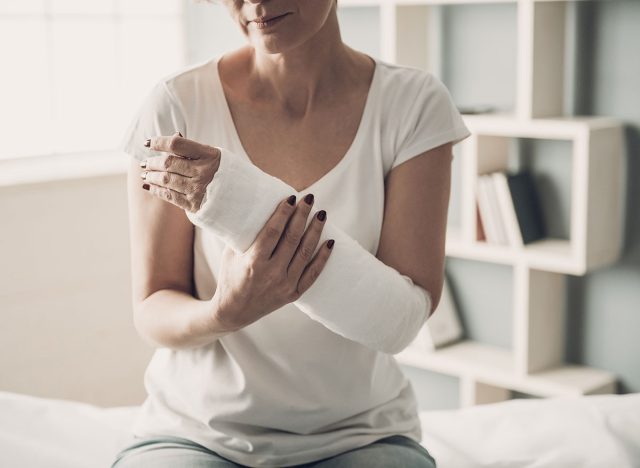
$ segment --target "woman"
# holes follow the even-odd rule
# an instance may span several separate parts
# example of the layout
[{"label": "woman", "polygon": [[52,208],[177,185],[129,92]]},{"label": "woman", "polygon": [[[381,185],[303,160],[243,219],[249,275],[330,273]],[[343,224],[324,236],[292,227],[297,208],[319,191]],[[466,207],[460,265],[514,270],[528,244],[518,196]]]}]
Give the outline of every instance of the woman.
[{"label": "woman", "polygon": [[[360,326],[371,317],[370,333],[393,339],[378,323],[400,321],[390,309],[377,322],[373,320],[375,304],[349,305],[349,289],[360,284],[377,297],[372,285],[356,277],[338,293],[319,286],[328,273],[350,275],[329,268],[339,264],[337,245],[344,241],[377,271],[406,280],[403,285],[429,294],[417,301],[423,322],[438,305],[444,274],[444,242],[449,198],[452,145],[470,135],[444,86],[431,73],[376,60],[341,43],[335,0],[225,1],[227,9],[248,40],[248,46],[166,76],[151,92],[125,137],[124,149],[133,156],[128,178],[135,324],[140,335],[157,348],[145,374],[146,399],[132,429],[132,442],[121,451],[111,468],[154,467],[292,466],[325,467],[435,467],[435,460],[419,442],[422,436],[414,392],[392,355],[408,342],[406,338],[387,347],[370,345],[364,334],[348,333],[301,305],[313,290],[337,303],[335,315],[352,316]],[[222,199],[243,181],[221,176],[223,166],[232,162],[277,181],[293,195],[268,203],[258,227],[253,206],[225,206]],[[254,230],[241,250],[229,248],[242,233],[228,231],[226,237],[191,222],[206,206]],[[325,225],[342,234],[333,251],[331,239],[320,243]],[[305,227],[313,204],[321,208]],[[269,191],[262,178],[255,193]],[[414,337],[418,330],[414,323],[409,331]],[[388,304],[400,307],[400,299]]]}]

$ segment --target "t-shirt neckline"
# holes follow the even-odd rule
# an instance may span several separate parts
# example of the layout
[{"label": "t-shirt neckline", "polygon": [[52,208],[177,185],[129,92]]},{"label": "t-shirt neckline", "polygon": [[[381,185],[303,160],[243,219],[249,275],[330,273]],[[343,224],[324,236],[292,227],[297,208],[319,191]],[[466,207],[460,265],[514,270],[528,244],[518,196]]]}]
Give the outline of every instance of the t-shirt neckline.
[{"label": "t-shirt neckline", "polygon": [[[366,55],[374,61],[374,69],[364,107],[356,133],[348,149],[341,159],[330,170],[317,180],[303,190],[298,191],[291,187],[292,192],[296,194],[299,198],[301,194],[308,193],[316,189],[330,178],[335,176],[345,168],[347,164],[357,153],[357,148],[362,140],[365,129],[369,122],[372,109],[374,96],[377,92],[377,85],[379,70],[381,65],[378,58]],[[223,103],[225,124],[230,126],[230,133],[235,145],[239,150],[240,155],[250,163],[255,165],[246,151],[239,137],[221,81],[218,66],[222,56],[219,56],[213,59],[212,64],[214,71],[214,85],[221,98]]]}]

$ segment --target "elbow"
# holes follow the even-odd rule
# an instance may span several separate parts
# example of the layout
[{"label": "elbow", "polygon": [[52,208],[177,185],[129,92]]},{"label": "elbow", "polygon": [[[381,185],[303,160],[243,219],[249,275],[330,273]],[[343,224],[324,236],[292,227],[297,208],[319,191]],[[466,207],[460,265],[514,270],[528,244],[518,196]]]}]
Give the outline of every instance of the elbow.
[{"label": "elbow", "polygon": [[145,301],[143,300],[134,305],[133,321],[134,328],[137,334],[146,345],[154,349],[162,347],[168,347],[170,344],[164,344],[156,340],[153,336],[153,331],[149,319],[148,314],[145,310]]},{"label": "elbow", "polygon": [[148,335],[146,323],[142,316],[142,304],[140,304],[140,308],[134,309],[133,322],[134,328],[137,334],[140,338],[145,344],[154,348],[160,347],[155,341]]},{"label": "elbow", "polygon": [[425,321],[429,319],[434,314],[437,309],[438,305],[440,301],[440,297],[439,296],[435,297],[434,297],[429,307],[429,311]]}]

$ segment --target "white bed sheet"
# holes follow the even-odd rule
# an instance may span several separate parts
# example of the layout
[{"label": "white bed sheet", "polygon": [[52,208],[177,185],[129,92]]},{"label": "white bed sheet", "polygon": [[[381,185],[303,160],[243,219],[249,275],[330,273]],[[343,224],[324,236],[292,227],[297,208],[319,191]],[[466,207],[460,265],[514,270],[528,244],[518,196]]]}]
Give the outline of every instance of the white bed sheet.
[{"label": "white bed sheet", "polygon": [[[521,399],[455,410],[422,411],[423,443],[436,459],[440,468],[640,468],[640,393],[620,395],[603,395],[571,398]],[[0,467],[23,468],[109,468],[118,450],[130,441],[127,429],[139,407],[135,406],[103,408],[78,402],[43,398],[9,392],[0,392]]]}]

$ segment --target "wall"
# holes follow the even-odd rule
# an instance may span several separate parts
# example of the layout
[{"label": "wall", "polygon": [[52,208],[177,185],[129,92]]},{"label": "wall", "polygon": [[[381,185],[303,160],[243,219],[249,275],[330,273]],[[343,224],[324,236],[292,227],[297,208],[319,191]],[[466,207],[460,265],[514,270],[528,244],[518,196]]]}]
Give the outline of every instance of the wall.
[{"label": "wall", "polygon": [[0,257],[1,261],[0,308],[0,389],[44,397],[78,400],[108,406],[140,403],[145,395],[142,377],[152,351],[138,336],[133,326],[127,209],[126,176],[114,175],[0,187]]}]

